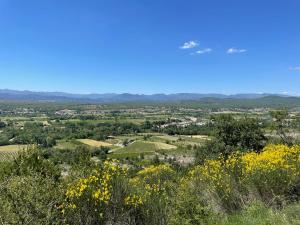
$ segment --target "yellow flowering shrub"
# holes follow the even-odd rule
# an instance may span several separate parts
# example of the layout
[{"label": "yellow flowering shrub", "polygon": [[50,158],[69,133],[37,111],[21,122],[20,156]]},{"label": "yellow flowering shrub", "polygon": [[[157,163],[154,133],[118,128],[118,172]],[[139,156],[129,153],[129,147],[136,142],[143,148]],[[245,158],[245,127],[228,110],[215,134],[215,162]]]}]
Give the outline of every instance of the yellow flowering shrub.
[{"label": "yellow flowering shrub", "polygon": [[175,197],[172,203],[174,205],[170,215],[171,224],[178,225],[185,224],[189,225],[196,224],[210,224],[208,220],[214,218],[215,214],[223,211],[223,202],[235,203],[235,199],[231,199],[233,191],[233,183],[229,174],[224,165],[224,160],[220,159],[214,160],[206,160],[203,165],[196,166],[191,169],[180,181],[179,187],[176,190]]},{"label": "yellow flowering shrub", "polygon": [[[78,218],[85,219],[78,224],[110,224],[118,220],[117,215],[126,215],[137,224],[141,224],[141,221],[145,221],[149,224],[207,224],[209,218],[220,213],[240,208],[250,200],[264,200],[268,202],[278,196],[286,198],[292,196],[294,191],[295,197],[300,186],[300,146],[268,145],[259,153],[253,152],[243,153],[239,152],[229,155],[226,159],[220,158],[213,160],[206,160],[203,165],[196,166],[180,179],[179,174],[167,164],[147,167],[139,171],[132,177],[128,175],[126,170],[122,168],[118,161],[105,161],[101,169],[93,171],[89,176],[80,179],[70,185],[65,194],[66,199],[63,205],[63,210],[69,224],[77,224]],[[125,224],[125,221],[118,221],[118,224]]]},{"label": "yellow flowering shrub", "polygon": [[132,186],[139,187],[143,187],[144,191],[145,189],[148,194],[152,193],[157,193],[166,191],[166,189],[170,188],[170,185],[175,181],[176,173],[169,165],[165,165],[151,166],[145,168],[137,173],[137,174],[130,182]]},{"label": "yellow flowering shrub", "polygon": [[144,220],[148,222],[148,224],[166,224],[167,217],[170,203],[170,196],[172,196],[172,191],[174,188],[177,176],[175,171],[168,165],[160,165],[156,166],[150,166],[143,169],[138,172],[134,178],[130,179],[130,186],[134,189],[135,194],[126,199],[128,203],[136,209],[138,208],[141,215],[143,215]]},{"label": "yellow flowering shrub", "polygon": [[86,178],[82,178],[77,182],[68,188],[66,195],[67,199],[70,200],[77,199],[87,194],[89,194],[91,198],[98,202],[103,203],[107,203],[110,199],[110,192],[112,187],[111,184],[112,179],[117,176],[124,175],[126,172],[115,162],[104,161],[104,166],[102,171],[93,171],[94,174]]},{"label": "yellow flowering shrub", "polygon": [[241,160],[243,163],[243,181],[247,183],[254,183],[257,188],[264,192],[271,192],[274,194],[279,195],[283,194],[288,191],[293,184],[300,176],[300,146],[295,146],[289,147],[285,145],[267,145],[261,153],[248,153],[241,156]]},{"label": "yellow flowering shrub", "polygon": [[127,171],[121,167],[117,161],[105,161],[103,164],[103,168],[99,170],[93,170],[90,176],[80,179],[71,185],[70,185],[65,194],[66,198],[65,203],[63,209],[63,214],[71,214],[73,213],[78,215],[83,214],[87,217],[89,212],[91,212],[91,215],[98,215],[98,222],[105,218],[105,211],[110,203],[113,194],[116,188],[116,182],[118,179],[122,179],[126,177]]},{"label": "yellow flowering shrub", "polygon": [[136,208],[141,205],[143,204],[143,200],[142,197],[135,194],[128,196],[125,198],[125,205],[130,206],[134,206],[132,207]]},{"label": "yellow flowering shrub", "polygon": [[194,167],[188,174],[186,178],[182,181],[182,185],[186,185],[191,182],[197,187],[201,188],[202,193],[205,192],[212,199],[212,195],[216,195],[215,198],[219,198],[222,202],[223,201],[229,202],[234,197],[233,195],[235,192],[235,183],[227,169],[222,158],[217,160],[206,160],[204,165]]},{"label": "yellow flowering shrub", "polygon": [[299,146],[295,146],[289,147],[285,145],[268,145],[263,149],[262,153],[249,153],[242,156],[242,160],[245,164],[244,171],[246,175],[254,172],[258,170],[267,172],[276,170],[280,169],[281,170],[285,170],[292,178],[299,173],[297,166],[299,162],[300,150]]},{"label": "yellow flowering shrub", "polygon": [[197,166],[191,170],[186,178],[182,182],[182,186],[191,183],[198,185],[200,184],[204,185],[203,190],[207,186],[207,191],[217,193],[220,199],[227,204],[231,201],[236,201],[238,197],[237,192],[241,192],[253,187],[264,197],[279,196],[283,196],[299,181],[300,175],[300,146],[295,146],[289,147],[285,145],[268,145],[263,149],[261,153],[251,152],[242,154],[238,152],[230,155],[226,161],[222,158],[214,160],[206,160],[204,164],[205,165]]}]

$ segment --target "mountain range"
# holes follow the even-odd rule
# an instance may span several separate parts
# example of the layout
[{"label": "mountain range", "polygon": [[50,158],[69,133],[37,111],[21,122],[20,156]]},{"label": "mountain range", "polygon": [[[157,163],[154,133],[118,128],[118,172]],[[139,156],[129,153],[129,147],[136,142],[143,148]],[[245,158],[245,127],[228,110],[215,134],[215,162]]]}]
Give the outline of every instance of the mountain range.
[{"label": "mountain range", "polygon": [[194,101],[203,99],[207,98],[224,99],[256,99],[270,96],[285,97],[289,97],[288,95],[263,93],[263,94],[250,93],[229,95],[219,94],[213,93],[209,94],[189,93],[162,94],[153,94],[149,95],[143,94],[134,94],[126,93],[118,94],[114,93],[96,94],[76,94],[60,92],[45,92],[23,91],[4,89],[0,89],[0,100],[5,101],[36,101],[41,102],[45,101],[60,102],[83,102],[106,103],[147,102],[159,102],[190,101]]}]

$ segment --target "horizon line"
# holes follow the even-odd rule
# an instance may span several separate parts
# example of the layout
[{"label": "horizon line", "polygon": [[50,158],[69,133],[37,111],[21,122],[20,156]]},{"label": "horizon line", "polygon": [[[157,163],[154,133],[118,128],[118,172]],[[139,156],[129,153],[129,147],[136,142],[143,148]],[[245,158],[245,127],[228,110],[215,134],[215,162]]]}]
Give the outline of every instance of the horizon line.
[{"label": "horizon line", "polygon": [[62,94],[79,95],[100,95],[111,94],[120,95],[124,94],[139,95],[164,95],[185,94],[193,94],[214,95],[222,95],[226,96],[239,95],[253,94],[262,95],[275,95],[288,96],[293,97],[291,96],[299,97],[300,95],[300,94],[291,93],[287,92],[242,92],[232,93],[212,92],[172,92],[168,93],[164,92],[160,92],[148,93],[149,94],[144,93],[124,92],[78,92],[60,91],[56,90],[52,91],[33,90],[25,89],[16,89],[4,88],[0,88],[0,91],[12,91],[21,92],[42,93],[58,93]]}]

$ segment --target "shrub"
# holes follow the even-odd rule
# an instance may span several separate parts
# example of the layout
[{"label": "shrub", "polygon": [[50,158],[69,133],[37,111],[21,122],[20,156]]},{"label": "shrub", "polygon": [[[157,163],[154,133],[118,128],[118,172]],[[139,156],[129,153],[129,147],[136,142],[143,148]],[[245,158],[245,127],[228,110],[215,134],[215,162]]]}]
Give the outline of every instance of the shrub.
[{"label": "shrub", "polygon": [[74,224],[105,224],[110,221],[120,221],[128,219],[125,208],[125,200],[129,195],[127,192],[128,188],[126,180],[127,171],[119,166],[117,161],[105,161],[101,169],[99,170],[94,170],[88,177],[82,178],[70,185],[66,192],[66,197],[65,202],[63,205],[63,213],[67,223]]},{"label": "shrub", "polygon": [[157,224],[168,224],[168,220],[169,218],[171,201],[177,178],[176,172],[168,165],[160,165],[156,166],[151,166],[144,169],[138,172],[136,176],[130,180],[130,184],[134,189],[136,196],[139,196],[140,200],[139,208],[138,209],[141,215],[140,217],[143,222],[142,224],[156,225]]},{"label": "shrub", "polygon": [[209,202],[213,203],[217,200],[224,209],[231,211],[242,207],[248,201],[255,199],[260,199],[269,203],[277,199],[276,204],[281,204],[285,201],[299,198],[300,156],[300,146],[295,146],[289,147],[285,145],[268,145],[259,153],[252,152],[246,153],[237,153],[229,155],[226,161],[222,158],[211,160],[206,160],[203,165],[194,167],[190,172],[184,182],[188,183],[187,187],[200,187],[205,196],[208,192],[212,198]]},{"label": "shrub", "polygon": [[59,205],[62,200],[63,194],[61,185],[52,180],[54,179],[42,177],[37,174],[33,174],[29,176],[14,176],[7,178],[0,183],[0,220],[2,224],[31,224],[35,225],[46,224],[55,224],[61,221],[61,215],[59,211]]},{"label": "shrub", "polygon": [[285,145],[269,145],[264,148],[263,152],[259,154],[255,153],[250,153],[246,154],[241,157],[243,164],[243,179],[245,183],[252,184],[255,186],[264,198],[269,197],[280,196],[285,197],[292,187],[296,183],[299,178],[300,174],[300,146],[295,146],[289,147]]}]

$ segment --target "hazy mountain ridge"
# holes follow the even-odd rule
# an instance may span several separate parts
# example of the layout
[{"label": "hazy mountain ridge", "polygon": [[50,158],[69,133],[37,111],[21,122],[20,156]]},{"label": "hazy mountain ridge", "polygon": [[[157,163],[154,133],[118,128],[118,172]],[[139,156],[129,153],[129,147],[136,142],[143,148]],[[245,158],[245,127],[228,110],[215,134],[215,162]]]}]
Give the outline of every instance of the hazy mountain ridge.
[{"label": "hazy mountain ridge", "polygon": [[277,94],[271,94],[265,93],[261,94],[251,93],[244,93],[240,94],[228,95],[213,93],[206,94],[190,93],[159,94],[153,94],[149,95],[143,94],[136,94],[126,93],[118,94],[114,93],[96,94],[78,94],[59,92],[43,92],[25,91],[21,91],[5,89],[0,89],[0,100],[25,101],[44,101],[67,102],[69,101],[74,102],[96,102],[100,103],[129,102],[138,102],[140,101],[145,102],[149,101],[156,102],[181,101],[192,101],[210,98],[217,99],[257,99],[270,96],[287,97],[292,97],[292,96]]}]

